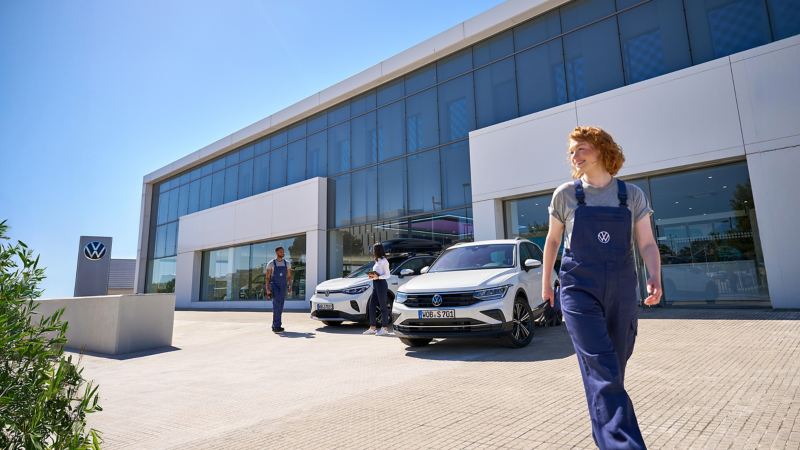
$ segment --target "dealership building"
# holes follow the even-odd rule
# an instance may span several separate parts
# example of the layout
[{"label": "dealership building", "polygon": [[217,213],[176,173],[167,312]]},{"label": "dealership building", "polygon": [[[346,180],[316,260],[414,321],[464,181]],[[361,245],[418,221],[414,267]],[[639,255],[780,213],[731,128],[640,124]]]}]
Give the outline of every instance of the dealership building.
[{"label": "dealership building", "polygon": [[643,188],[654,210],[653,226],[662,257],[662,275],[667,305],[741,305],[800,309],[797,278],[800,243],[793,225],[800,222],[793,182],[800,152],[800,0],[510,0],[143,177],[135,288],[137,292],[175,292],[178,308],[270,308],[264,297],[264,268],[278,245],[285,248],[295,274],[287,308],[305,308],[318,282],[343,275],[370,260],[369,249],[374,242],[398,238],[423,238],[447,245],[462,241],[519,237],[542,244],[548,225],[547,205],[554,188],[569,180],[565,137],[576,125],[598,125],[608,130],[623,147],[627,162],[618,176]]}]

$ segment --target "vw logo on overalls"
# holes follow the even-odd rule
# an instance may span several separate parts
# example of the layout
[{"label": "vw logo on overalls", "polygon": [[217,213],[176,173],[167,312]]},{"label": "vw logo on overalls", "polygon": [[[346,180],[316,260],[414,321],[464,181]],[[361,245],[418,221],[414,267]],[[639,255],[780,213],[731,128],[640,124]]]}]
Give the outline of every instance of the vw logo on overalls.
[{"label": "vw logo on overalls", "polygon": [[105,247],[103,243],[98,241],[93,241],[86,244],[83,250],[84,255],[87,259],[92,260],[99,260],[105,255],[106,251]]},{"label": "vw logo on overalls", "polygon": [[442,302],[443,304],[443,299],[441,295],[439,294],[435,294],[432,299],[432,305],[435,306],[441,306]]},{"label": "vw logo on overalls", "polygon": [[597,237],[600,242],[604,244],[607,244],[610,240],[611,236],[610,235],[607,231],[603,231],[599,232]]}]

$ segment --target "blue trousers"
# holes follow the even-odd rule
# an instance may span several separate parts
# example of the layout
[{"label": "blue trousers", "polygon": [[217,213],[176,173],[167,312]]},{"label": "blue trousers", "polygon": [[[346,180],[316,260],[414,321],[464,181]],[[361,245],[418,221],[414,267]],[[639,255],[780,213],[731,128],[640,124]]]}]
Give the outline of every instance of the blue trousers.
[{"label": "blue trousers", "polygon": [[287,293],[287,289],[285,286],[281,286],[277,284],[272,284],[271,287],[273,306],[273,317],[272,328],[275,329],[282,327],[282,316],[285,300]]}]

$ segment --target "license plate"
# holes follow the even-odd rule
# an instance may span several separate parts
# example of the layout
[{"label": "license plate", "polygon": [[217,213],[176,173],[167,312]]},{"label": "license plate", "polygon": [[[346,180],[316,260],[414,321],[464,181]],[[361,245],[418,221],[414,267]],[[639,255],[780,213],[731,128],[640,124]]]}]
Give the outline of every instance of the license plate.
[{"label": "license plate", "polygon": [[318,304],[317,305],[317,309],[320,310],[332,310],[334,309],[333,304],[330,303],[326,304],[320,303]]},{"label": "license plate", "polygon": [[455,318],[455,309],[450,309],[448,310],[422,310],[418,311],[420,319],[430,319],[451,318]]}]

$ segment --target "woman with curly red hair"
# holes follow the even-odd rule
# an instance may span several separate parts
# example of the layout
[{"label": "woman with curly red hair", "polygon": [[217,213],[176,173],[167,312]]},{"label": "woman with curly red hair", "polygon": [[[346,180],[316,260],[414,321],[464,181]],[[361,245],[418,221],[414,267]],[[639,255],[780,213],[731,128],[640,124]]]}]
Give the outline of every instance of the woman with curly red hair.
[{"label": "woman with curly red hair", "polygon": [[[661,299],[660,258],[651,225],[651,211],[643,191],[638,187],[614,178],[626,160],[621,148],[606,131],[596,127],[582,126],[574,129],[569,136],[568,157],[574,181],[559,186],[554,193],[550,207],[549,229],[544,250],[544,267],[552,267],[563,236],[565,244],[560,273],[560,303],[565,322],[577,355],[585,390],[594,439],[600,449],[641,449],[645,447],[631,400],[624,387],[625,366],[633,351],[638,323],[637,279],[633,248],[636,244],[648,271],[646,305],[656,305]],[[549,271],[544,270],[542,297],[553,306],[555,298]]]}]

